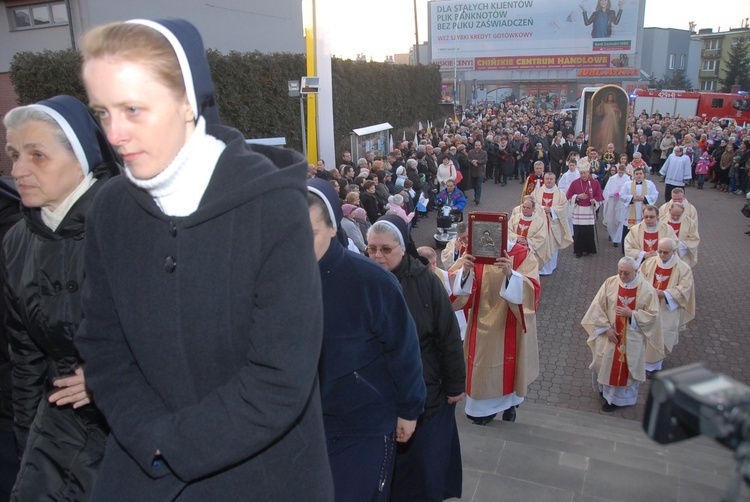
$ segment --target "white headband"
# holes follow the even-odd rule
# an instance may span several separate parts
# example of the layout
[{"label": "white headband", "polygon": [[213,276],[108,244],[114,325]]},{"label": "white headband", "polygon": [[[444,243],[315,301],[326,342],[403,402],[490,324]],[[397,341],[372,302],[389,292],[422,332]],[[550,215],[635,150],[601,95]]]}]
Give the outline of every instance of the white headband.
[{"label": "white headband", "polygon": [[144,19],[134,19],[125,22],[130,23],[143,25],[151,28],[162,34],[169,42],[176,54],[183,78],[187,97],[195,118],[197,120],[199,113],[194,87],[192,74],[187,56],[182,45],[177,38],[172,32],[162,25],[153,21]]},{"label": "white headband", "polygon": [[80,165],[84,175],[88,175],[90,171],[90,167],[82,146],[78,137],[65,117],[55,110],[47,106],[38,104],[33,104],[28,107],[42,111],[54,119],[63,131],[69,142]]}]

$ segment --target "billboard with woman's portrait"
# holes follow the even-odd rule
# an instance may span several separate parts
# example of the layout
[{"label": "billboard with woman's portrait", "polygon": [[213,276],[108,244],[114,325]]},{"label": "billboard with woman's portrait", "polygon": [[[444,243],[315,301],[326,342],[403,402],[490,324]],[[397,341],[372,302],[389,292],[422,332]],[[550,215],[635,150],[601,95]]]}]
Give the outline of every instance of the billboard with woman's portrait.
[{"label": "billboard with woman's portrait", "polygon": [[608,85],[602,87],[594,93],[588,110],[590,127],[589,146],[596,148],[598,152],[604,152],[608,143],[614,143],[615,151],[621,153],[626,151],[627,143],[628,94],[622,88],[616,85]]}]

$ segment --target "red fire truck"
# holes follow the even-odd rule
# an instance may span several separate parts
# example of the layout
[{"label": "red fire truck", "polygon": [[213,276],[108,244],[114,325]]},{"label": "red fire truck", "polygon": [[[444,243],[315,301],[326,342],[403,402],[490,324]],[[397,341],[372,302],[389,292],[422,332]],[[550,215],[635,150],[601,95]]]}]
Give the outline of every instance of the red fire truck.
[{"label": "red fire truck", "polygon": [[637,89],[635,93],[635,99],[632,112],[637,116],[644,110],[650,115],[658,111],[662,115],[670,114],[673,118],[678,114],[685,118],[692,116],[699,116],[707,120],[733,118],[739,125],[750,121],[750,100],[747,94],[737,94],[710,92],[694,92],[663,90],[661,91]]}]

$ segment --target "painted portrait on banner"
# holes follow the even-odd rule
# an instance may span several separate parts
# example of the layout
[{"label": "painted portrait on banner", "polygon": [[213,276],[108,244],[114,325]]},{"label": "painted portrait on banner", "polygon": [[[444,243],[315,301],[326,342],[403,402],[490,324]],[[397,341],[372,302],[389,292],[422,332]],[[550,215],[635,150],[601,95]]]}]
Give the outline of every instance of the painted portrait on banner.
[{"label": "painted portrait on banner", "polygon": [[622,88],[616,85],[608,85],[602,87],[594,93],[589,110],[589,121],[591,125],[589,141],[589,146],[595,147],[600,153],[606,150],[607,145],[613,142],[616,152],[625,152],[627,145],[626,137],[627,133],[628,95]]}]

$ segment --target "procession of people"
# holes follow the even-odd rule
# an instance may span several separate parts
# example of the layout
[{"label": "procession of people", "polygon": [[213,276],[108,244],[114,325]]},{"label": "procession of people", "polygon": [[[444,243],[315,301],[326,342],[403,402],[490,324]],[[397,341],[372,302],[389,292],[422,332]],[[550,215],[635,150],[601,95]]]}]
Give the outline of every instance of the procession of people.
[{"label": "procession of people", "polygon": [[[592,382],[581,382],[582,389],[601,395],[603,413],[637,403],[639,386],[668,364],[696,311],[694,273],[699,254],[698,210],[685,196],[702,151],[687,155],[706,130],[715,142],[739,143],[743,130],[717,131],[710,123],[630,117],[628,151],[618,154],[608,142],[600,158],[584,133],[568,133],[572,116],[513,102],[461,111],[469,116],[417,131],[418,138],[357,160],[344,150],[338,163],[320,159],[312,167],[295,151],[247,145],[239,131],[221,124],[211,74],[198,30],[185,20],[131,21],[94,28],[83,40],[83,78],[90,106],[64,95],[12,110],[4,119],[21,212],[2,246],[5,287],[3,389],[11,389],[14,444],[6,448],[21,461],[3,473],[10,500],[391,500],[441,500],[462,495],[461,443],[456,420],[484,427],[522,419],[522,406],[540,372],[540,349],[547,327],[536,326],[546,281],[574,281],[566,264],[603,259],[600,245],[623,247],[610,278],[583,293],[590,304],[577,335],[591,350]],[[446,222],[456,233],[441,252],[417,242],[411,231],[432,218]],[[507,240],[485,230],[476,240],[470,215],[478,210],[506,215]],[[132,119],[133,100],[148,103],[151,122]],[[664,163],[641,156],[658,140]],[[492,192],[514,202],[507,207],[492,207]],[[616,119],[609,99],[599,104],[608,120]],[[662,125],[673,139],[663,147]],[[560,261],[565,252],[580,260]],[[608,136],[620,132],[608,122]],[[707,178],[721,183],[722,172]]]}]

